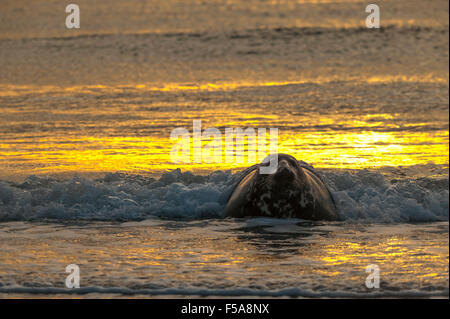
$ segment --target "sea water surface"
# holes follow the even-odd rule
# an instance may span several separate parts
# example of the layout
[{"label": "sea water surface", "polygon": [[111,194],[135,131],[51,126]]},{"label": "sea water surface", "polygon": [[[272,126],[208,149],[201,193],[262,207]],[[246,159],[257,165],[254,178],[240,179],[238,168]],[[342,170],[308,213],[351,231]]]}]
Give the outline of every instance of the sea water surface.
[{"label": "sea water surface", "polygon": [[[2,1],[0,9],[0,297],[230,297],[448,297],[449,179],[448,1],[378,1],[382,11],[381,29],[365,29],[365,1],[266,1],[260,0],[238,1],[79,1],[82,27],[76,30],[65,29],[65,5],[58,1],[18,1]],[[193,120],[202,120],[202,128],[216,127],[223,132],[226,127],[279,128],[279,150],[315,166],[334,196],[342,222],[316,222],[270,219],[222,219],[221,212],[242,168],[255,163],[177,164],[170,160],[171,131],[180,126],[192,130]],[[65,289],[66,265],[78,264],[81,271],[81,289]],[[380,288],[366,288],[366,266],[373,264],[380,268]]]}]

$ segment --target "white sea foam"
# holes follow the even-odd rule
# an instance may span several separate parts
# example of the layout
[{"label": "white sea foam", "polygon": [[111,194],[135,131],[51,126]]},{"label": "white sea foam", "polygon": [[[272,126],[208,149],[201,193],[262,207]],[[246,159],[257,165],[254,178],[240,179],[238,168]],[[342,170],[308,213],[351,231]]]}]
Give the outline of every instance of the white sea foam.
[{"label": "white sea foam", "polygon": [[[129,175],[118,173],[108,174],[102,178],[93,180],[76,177],[62,181],[34,176],[30,176],[22,183],[0,182],[0,221],[15,220],[137,220],[153,218],[219,218],[226,202],[234,186],[239,179],[239,174],[233,174],[228,171],[217,171],[205,176],[175,170],[164,174],[157,180],[137,175]],[[449,193],[448,174],[437,177],[392,178],[392,174],[366,170],[351,171],[341,170],[321,171],[323,178],[331,190],[342,219],[347,221],[384,222],[436,221],[449,219]]]},{"label": "white sea foam", "polygon": [[87,287],[76,289],[72,289],[45,287],[18,287],[0,287],[0,293],[13,294],[11,293],[21,294],[25,293],[30,294],[76,294],[80,295],[89,294],[103,294],[108,295],[112,294],[129,295],[177,296],[228,296],[241,297],[245,296],[252,297],[291,297],[322,298],[326,297],[331,298],[358,298],[407,297],[415,298],[434,297],[448,297],[448,289],[444,290],[434,291],[409,290],[403,291],[382,291],[368,292],[330,291],[317,292],[299,288],[290,288],[272,291],[268,290],[247,289],[243,288],[239,289],[201,289],[195,288],[179,289],[175,288],[161,289],[139,289],[119,288]]}]

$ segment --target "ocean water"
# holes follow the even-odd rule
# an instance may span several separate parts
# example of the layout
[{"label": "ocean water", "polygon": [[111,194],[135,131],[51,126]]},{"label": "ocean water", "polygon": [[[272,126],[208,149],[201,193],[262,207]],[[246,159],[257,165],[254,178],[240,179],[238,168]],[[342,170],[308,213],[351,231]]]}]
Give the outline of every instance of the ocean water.
[{"label": "ocean water", "polygon": [[[0,3],[0,297],[228,297],[448,297],[449,233],[449,82],[448,1],[379,1],[382,29],[365,29],[365,3],[361,1],[300,1],[289,0],[209,1],[80,1],[81,29],[65,29],[65,4],[59,1],[2,1]],[[172,163],[170,131],[179,126],[192,130],[192,120],[202,120],[202,127],[279,128],[279,150],[314,165],[334,196],[342,222],[311,222],[293,219],[222,219],[222,210],[239,177],[239,171],[255,163]],[[78,264],[81,272],[81,289],[65,289],[66,265]],[[380,288],[366,288],[366,266],[373,264],[380,268]]]}]

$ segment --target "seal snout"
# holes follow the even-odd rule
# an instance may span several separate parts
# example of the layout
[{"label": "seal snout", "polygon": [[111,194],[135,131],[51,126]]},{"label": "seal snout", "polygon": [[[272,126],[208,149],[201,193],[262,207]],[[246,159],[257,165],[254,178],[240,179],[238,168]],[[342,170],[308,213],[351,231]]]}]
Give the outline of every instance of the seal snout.
[{"label": "seal snout", "polygon": [[294,171],[286,160],[282,160],[278,163],[278,167],[276,172],[275,173],[274,177],[277,181],[284,182],[288,182],[293,180],[295,176],[295,172]]}]

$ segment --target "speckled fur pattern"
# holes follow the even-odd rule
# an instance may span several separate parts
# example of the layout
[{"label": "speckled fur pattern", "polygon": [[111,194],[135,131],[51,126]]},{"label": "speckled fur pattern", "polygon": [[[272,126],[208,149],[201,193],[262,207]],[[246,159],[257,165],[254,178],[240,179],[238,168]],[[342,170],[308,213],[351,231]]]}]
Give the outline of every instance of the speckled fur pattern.
[{"label": "speckled fur pattern", "polygon": [[[232,194],[225,210],[225,216],[238,217],[242,217],[259,216],[277,218],[298,218],[312,220],[334,220],[338,219],[335,205],[331,195],[325,185],[311,166],[303,162],[298,162],[291,156],[283,154],[279,154],[279,164],[288,168],[290,173],[289,178],[277,178],[278,171],[274,174],[260,174],[258,169],[247,170],[240,183],[246,186],[244,194]],[[252,174],[251,180],[246,180],[244,176]],[[237,192],[241,191],[234,189]]]}]

